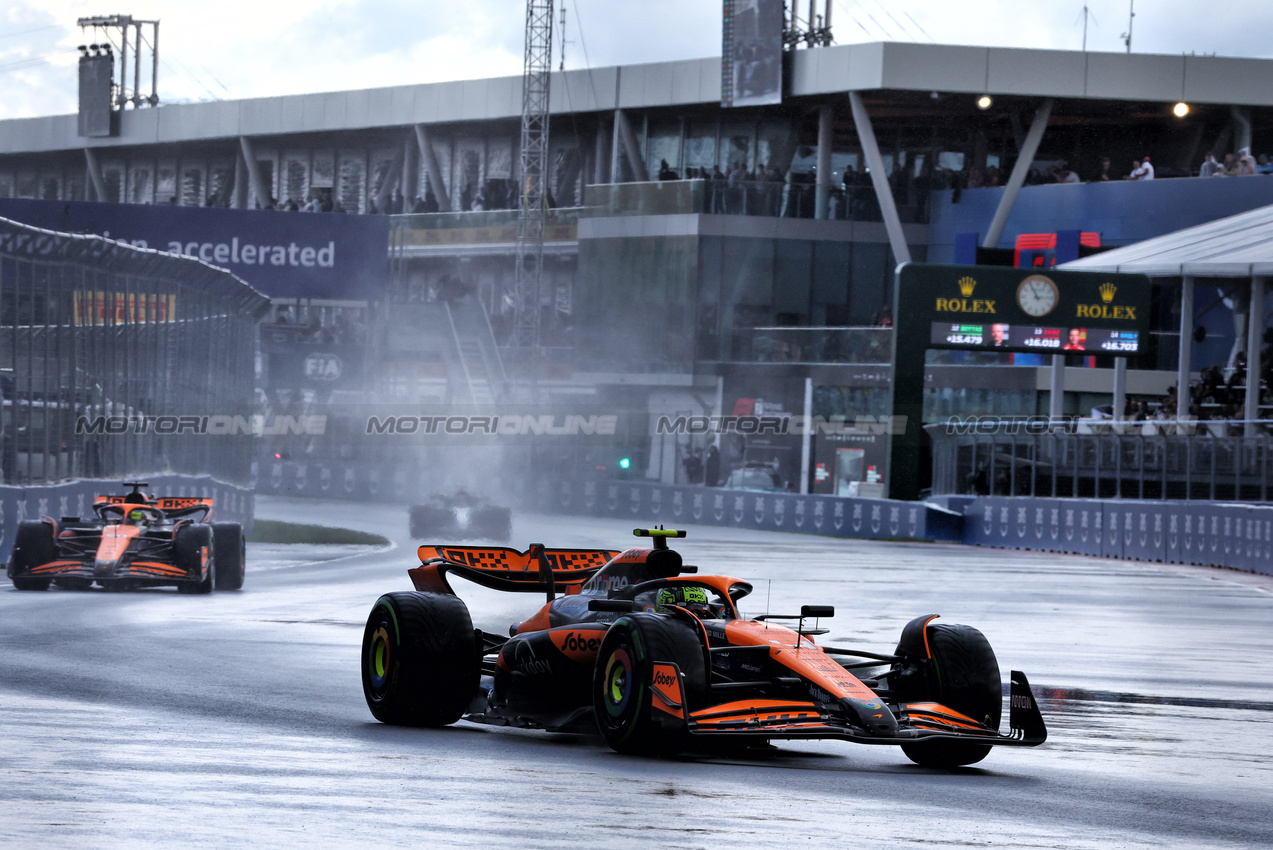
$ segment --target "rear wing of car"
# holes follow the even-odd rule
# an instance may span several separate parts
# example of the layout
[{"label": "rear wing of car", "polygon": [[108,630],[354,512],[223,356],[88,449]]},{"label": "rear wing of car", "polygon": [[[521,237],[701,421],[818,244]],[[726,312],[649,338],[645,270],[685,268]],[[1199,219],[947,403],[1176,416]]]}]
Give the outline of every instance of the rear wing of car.
[{"label": "rear wing of car", "polygon": [[525,552],[506,547],[470,546],[422,546],[417,550],[422,565],[408,571],[416,590],[453,594],[447,578],[448,573],[460,576],[488,588],[513,592],[544,592],[550,600],[558,593],[573,594],[606,563],[619,554],[619,550],[579,549],[549,549],[540,544],[531,544]]},{"label": "rear wing of car", "polygon": [[[150,497],[140,504],[160,510],[168,517],[174,519],[188,517],[200,511],[206,520],[213,512],[214,500],[210,498],[192,497]],[[128,505],[137,503],[134,496],[133,501],[129,501],[129,496],[107,495],[100,495],[94,501],[94,506],[104,505],[121,506],[127,509]]]}]

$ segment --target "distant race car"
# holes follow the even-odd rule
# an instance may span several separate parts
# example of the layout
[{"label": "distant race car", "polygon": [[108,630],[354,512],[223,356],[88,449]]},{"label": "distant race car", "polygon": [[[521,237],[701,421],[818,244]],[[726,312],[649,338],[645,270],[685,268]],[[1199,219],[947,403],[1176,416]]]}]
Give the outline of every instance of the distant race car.
[{"label": "distant race car", "polygon": [[93,504],[93,518],[64,517],[57,521],[50,517],[20,523],[7,573],[17,590],[47,590],[52,583],[67,589],[88,589],[95,583],[111,591],[173,584],[182,593],[200,594],[218,590],[238,590],[243,586],[245,571],[245,539],[239,523],[210,523],[213,499],[189,497],[154,497],[142,492],[146,482],[124,482],[132,491],[124,496],[98,496]]},{"label": "distant race car", "polygon": [[507,542],[511,537],[511,508],[492,505],[488,500],[461,489],[452,495],[434,495],[427,504],[411,506],[409,510],[409,534],[414,538],[488,539],[499,542]]},{"label": "distant race car", "polygon": [[788,486],[771,464],[765,463],[749,463],[732,470],[724,485],[728,489],[739,489],[766,492],[788,492]]},{"label": "distant race car", "polygon": [[[999,733],[1003,697],[998,662],[985,636],[969,626],[935,623],[936,615],[918,616],[903,628],[897,648],[889,654],[819,646],[812,639],[828,630],[806,627],[806,621],[834,616],[831,606],[803,605],[800,614],[743,617],[737,606],[753,586],[735,577],[697,575],[665,541],[685,532],[637,528],[635,535],[654,538],[652,548],[597,550],[447,546],[420,546],[421,565],[408,571],[417,590],[387,593],[374,604],[364,631],[361,665],[363,690],[373,717],[396,725],[443,726],[459,720],[567,732],[598,730],[611,748],[622,753],[668,754],[713,740],[745,745],[775,739],[836,738],[859,743],[899,745],[910,759],[925,766],[948,767],[978,763],[994,745],[1035,746],[1046,741],[1046,727],[1024,673],[1011,672],[1009,734]],[[453,593],[448,576],[460,576],[491,589],[545,593],[549,602],[530,618],[509,628],[509,638],[474,629],[466,604]]]}]

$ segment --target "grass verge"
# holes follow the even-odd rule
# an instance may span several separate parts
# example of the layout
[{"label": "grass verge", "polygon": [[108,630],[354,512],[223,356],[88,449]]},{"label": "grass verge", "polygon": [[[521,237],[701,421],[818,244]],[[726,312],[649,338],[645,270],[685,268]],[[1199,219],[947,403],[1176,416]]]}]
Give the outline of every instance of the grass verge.
[{"label": "grass verge", "polygon": [[349,529],[259,519],[254,521],[253,531],[247,538],[249,542],[279,544],[320,544],[389,546],[390,541],[381,535]]}]

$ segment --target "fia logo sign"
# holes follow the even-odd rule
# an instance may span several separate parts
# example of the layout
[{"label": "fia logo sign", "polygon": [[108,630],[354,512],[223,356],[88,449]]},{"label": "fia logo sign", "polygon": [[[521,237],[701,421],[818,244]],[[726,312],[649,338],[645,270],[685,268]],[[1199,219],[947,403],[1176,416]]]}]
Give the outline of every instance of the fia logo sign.
[{"label": "fia logo sign", "polygon": [[304,377],[308,380],[327,382],[339,380],[343,370],[343,364],[340,358],[335,354],[321,353],[316,352],[309,355],[306,359],[304,365]]}]

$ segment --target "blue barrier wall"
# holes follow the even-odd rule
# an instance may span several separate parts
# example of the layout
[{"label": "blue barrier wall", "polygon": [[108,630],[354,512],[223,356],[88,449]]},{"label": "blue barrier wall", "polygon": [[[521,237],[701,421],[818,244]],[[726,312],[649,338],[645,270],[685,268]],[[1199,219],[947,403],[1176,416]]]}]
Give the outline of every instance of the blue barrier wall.
[{"label": "blue barrier wall", "polygon": [[[1100,557],[1223,566],[1273,575],[1273,506],[1193,502],[995,497],[953,497],[922,503],[812,495],[749,492],[693,486],[669,486],[641,481],[586,481],[547,478],[529,492],[509,496],[506,501],[526,511],[627,519],[635,526],[693,524],[870,539],[917,538],[995,547],[1082,554]],[[428,483],[399,470],[316,462],[272,461],[261,467],[257,493],[407,504],[423,502],[435,492]]]},{"label": "blue barrier wall", "polygon": [[964,542],[974,545],[1082,554],[1122,559],[1223,566],[1273,575],[1273,506],[1264,505],[1124,500],[1043,499],[982,496],[965,508]]},{"label": "blue barrier wall", "polygon": [[[54,485],[26,487],[0,487],[0,562],[7,563],[19,523],[47,516],[57,519],[66,516],[91,516],[93,499],[97,496],[127,492],[117,480],[77,480]],[[247,533],[251,531],[254,507],[254,495],[250,489],[221,482],[209,476],[188,476],[165,474],[139,477],[151,484],[147,492],[160,496],[194,496],[215,499],[214,520],[242,523]]]},{"label": "blue barrier wall", "polygon": [[[581,481],[566,479],[544,479],[533,491],[506,499],[524,510],[631,519],[637,525],[688,523],[874,539],[901,537],[958,541],[962,534],[962,516],[938,506],[917,503],[798,494],[745,492],[695,486],[668,486],[641,481]],[[257,486],[258,493],[324,498],[409,503],[423,502],[436,491],[402,470],[386,470],[375,467],[316,462],[266,461],[260,469]]]}]

